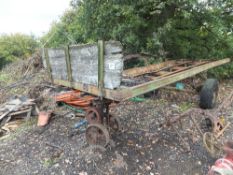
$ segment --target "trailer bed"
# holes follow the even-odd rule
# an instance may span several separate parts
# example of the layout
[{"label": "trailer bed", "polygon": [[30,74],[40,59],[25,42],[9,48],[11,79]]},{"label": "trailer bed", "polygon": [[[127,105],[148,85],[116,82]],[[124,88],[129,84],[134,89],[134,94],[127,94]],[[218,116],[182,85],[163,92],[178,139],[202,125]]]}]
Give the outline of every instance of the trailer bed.
[{"label": "trailer bed", "polygon": [[232,60],[229,58],[225,58],[225,59],[213,61],[191,61],[187,60],[173,61],[168,61],[164,62],[143,67],[129,69],[123,71],[121,86],[115,89],[100,88],[96,86],[75,82],[71,82],[63,80],[55,79],[53,80],[55,84],[61,85],[73,88],[94,95],[98,96],[100,95],[104,98],[109,99],[115,101],[123,101],[131,98],[154,90],[176,82],[195,75],[199,73],[203,72],[207,70],[230,62]]}]

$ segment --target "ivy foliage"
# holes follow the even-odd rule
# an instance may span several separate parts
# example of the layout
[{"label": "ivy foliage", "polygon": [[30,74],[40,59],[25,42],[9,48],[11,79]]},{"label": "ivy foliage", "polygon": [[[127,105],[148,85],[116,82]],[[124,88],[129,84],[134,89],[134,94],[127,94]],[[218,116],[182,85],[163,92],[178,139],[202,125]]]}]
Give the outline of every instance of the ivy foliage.
[{"label": "ivy foliage", "polygon": [[[189,59],[212,59],[228,57],[232,57],[233,53],[233,0],[180,0],[115,0],[72,0],[70,9],[61,17],[59,21],[53,24],[49,32],[42,38],[42,42],[48,47],[57,47],[63,45],[81,43],[89,43],[94,42],[100,39],[109,40],[120,40],[127,52],[132,53],[144,52],[152,54],[159,58],[164,58],[164,57],[176,59],[182,58]],[[229,76],[233,75],[233,66],[231,65],[221,70],[214,70],[220,75]]]}]

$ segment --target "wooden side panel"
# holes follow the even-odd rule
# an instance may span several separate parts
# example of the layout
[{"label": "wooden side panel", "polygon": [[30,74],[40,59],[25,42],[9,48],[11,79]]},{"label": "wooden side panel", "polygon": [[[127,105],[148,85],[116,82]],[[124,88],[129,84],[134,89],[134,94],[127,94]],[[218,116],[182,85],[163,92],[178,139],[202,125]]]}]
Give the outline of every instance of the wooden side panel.
[{"label": "wooden side panel", "polygon": [[48,49],[48,54],[49,60],[51,67],[51,71],[53,79],[69,80],[68,79],[67,70],[65,54],[65,50],[63,49]]},{"label": "wooden side panel", "polygon": [[82,47],[76,46],[70,47],[70,55],[72,74],[72,78],[74,82],[86,83],[87,84],[97,85],[98,79],[95,77],[98,77],[98,50],[97,45],[89,45],[86,47]]},{"label": "wooden side panel", "polygon": [[[76,82],[87,84],[91,85],[98,86],[98,48],[97,44],[89,44],[84,46],[82,45],[71,46],[70,49],[70,54],[72,74],[72,79]],[[106,42],[105,48],[104,69],[104,87],[106,88],[113,89],[119,87],[121,82],[121,76],[123,69],[123,55],[121,54],[122,50],[122,46],[117,42]]]},{"label": "wooden side panel", "polygon": [[[89,85],[98,86],[98,75],[99,71],[98,68],[98,44],[87,44],[85,45],[75,45],[68,47],[64,48],[48,49],[48,58],[50,65],[51,69],[51,73],[52,79],[61,80],[67,80],[65,81],[80,83]],[[113,41],[105,42],[104,49],[104,88],[113,89],[118,88],[121,83],[122,74],[123,70],[123,63],[122,46],[119,42]],[[43,49],[42,52],[45,67],[47,67],[47,63],[45,61],[45,55]],[[70,62],[70,66],[66,64]]]}]

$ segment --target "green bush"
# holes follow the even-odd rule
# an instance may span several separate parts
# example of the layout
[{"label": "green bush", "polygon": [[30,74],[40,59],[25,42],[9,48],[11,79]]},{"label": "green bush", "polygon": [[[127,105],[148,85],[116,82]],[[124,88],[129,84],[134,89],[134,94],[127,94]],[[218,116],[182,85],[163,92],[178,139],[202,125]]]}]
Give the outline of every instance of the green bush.
[{"label": "green bush", "polygon": [[1,35],[0,38],[0,68],[6,64],[10,62],[14,61],[18,59],[24,59],[28,58],[31,54],[35,52],[35,50],[38,46],[38,43],[33,36],[30,36],[22,34],[14,34],[10,35]]}]

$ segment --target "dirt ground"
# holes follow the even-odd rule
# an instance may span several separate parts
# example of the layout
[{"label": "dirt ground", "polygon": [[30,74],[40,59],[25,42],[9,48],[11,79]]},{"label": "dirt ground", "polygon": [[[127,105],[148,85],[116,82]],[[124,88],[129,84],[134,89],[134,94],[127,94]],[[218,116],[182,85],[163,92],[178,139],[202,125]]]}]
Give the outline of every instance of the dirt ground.
[{"label": "dirt ground", "polygon": [[[115,175],[121,175],[125,174],[136,175],[142,174],[155,175],[202,175],[207,174],[209,167],[215,162],[216,158],[212,158],[203,147],[202,141],[195,130],[193,135],[190,134],[190,121],[188,117],[183,120],[183,130],[178,124],[176,127],[182,136],[189,144],[191,150],[187,151],[175,132],[172,128],[161,128],[161,125],[164,121],[164,114],[180,113],[197,104],[198,99],[197,94],[193,94],[191,99],[196,99],[185,103],[184,99],[185,95],[179,92],[168,96],[158,95],[143,102],[132,102],[128,101],[120,104],[115,108],[111,110],[114,115],[121,118],[123,128],[123,132],[113,133],[111,143],[105,150],[95,148],[88,146],[85,140],[85,134],[81,131],[72,136],[70,134],[74,125],[81,118],[70,118],[62,116],[62,108],[57,111],[58,115],[54,116],[49,125],[42,129],[36,127],[36,118],[25,124],[15,133],[3,140],[0,140],[0,174],[19,175],[32,175],[36,174],[41,175],[95,175],[93,174],[102,175],[106,174]],[[232,89],[233,85],[229,80],[228,84],[222,82],[219,102],[227,96]],[[231,125],[220,140],[233,139],[233,133]],[[228,110],[224,115],[227,121],[233,122],[233,110]],[[190,97],[190,94],[186,95]]]}]

